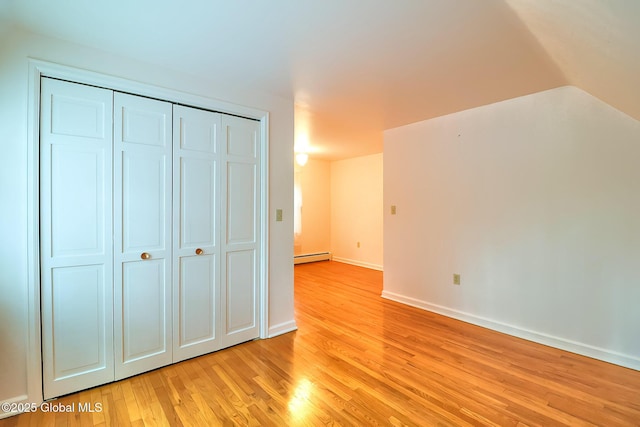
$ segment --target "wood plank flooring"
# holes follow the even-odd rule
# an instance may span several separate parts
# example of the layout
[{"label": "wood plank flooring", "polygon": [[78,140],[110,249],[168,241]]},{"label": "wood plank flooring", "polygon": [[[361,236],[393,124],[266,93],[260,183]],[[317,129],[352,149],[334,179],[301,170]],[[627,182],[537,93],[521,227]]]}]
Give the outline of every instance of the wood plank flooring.
[{"label": "wood plank flooring", "polygon": [[[583,357],[508,336],[380,298],[383,273],[335,262],[322,262],[295,266],[295,302],[298,331],[271,339],[254,341],[111,384],[63,397],[51,404],[75,405],[74,412],[24,414],[0,421],[0,426],[65,426],[88,425],[111,426],[273,426],[316,425],[373,426],[378,425],[407,426],[557,426],[640,426],[640,372]],[[79,403],[102,404],[103,411],[91,413],[78,411]]]}]

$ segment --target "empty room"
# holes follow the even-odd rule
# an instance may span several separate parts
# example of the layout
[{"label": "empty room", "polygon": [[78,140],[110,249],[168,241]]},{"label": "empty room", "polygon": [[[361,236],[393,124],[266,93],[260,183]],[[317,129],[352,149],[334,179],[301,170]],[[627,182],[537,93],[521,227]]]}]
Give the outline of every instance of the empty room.
[{"label": "empty room", "polygon": [[640,2],[629,0],[446,0],[107,1],[0,0],[0,387],[0,426],[53,425],[151,426],[234,425],[552,426],[563,425],[631,426],[640,424],[640,56]]}]

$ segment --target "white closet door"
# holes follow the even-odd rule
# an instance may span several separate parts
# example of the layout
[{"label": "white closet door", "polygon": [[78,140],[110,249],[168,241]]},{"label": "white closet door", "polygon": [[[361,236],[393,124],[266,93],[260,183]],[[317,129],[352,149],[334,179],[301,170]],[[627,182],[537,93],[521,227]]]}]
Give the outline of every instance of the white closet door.
[{"label": "white closet door", "polygon": [[225,225],[225,235],[223,241],[222,254],[224,266],[223,281],[221,292],[223,323],[223,345],[227,347],[259,337],[258,307],[259,271],[259,238],[260,234],[258,213],[260,205],[259,176],[259,155],[260,125],[258,121],[223,115],[222,120],[222,129],[224,137],[223,155],[225,172],[223,176],[223,203],[222,220]]},{"label": "white closet door", "polygon": [[44,78],[41,83],[40,174],[42,344],[43,348],[43,378],[44,398],[50,398],[112,381],[114,377],[113,355],[112,234],[112,187],[111,180],[112,158],[112,91]]},{"label": "white closet door", "polygon": [[171,195],[172,104],[115,92],[114,97],[114,175],[115,247],[114,300],[115,308],[114,331],[115,353],[115,378],[120,379],[172,363],[171,294]]},{"label": "white closet door", "polygon": [[220,126],[220,114],[181,106],[174,106],[174,240],[174,361],[183,360],[220,349],[219,306],[219,206],[218,137]]}]

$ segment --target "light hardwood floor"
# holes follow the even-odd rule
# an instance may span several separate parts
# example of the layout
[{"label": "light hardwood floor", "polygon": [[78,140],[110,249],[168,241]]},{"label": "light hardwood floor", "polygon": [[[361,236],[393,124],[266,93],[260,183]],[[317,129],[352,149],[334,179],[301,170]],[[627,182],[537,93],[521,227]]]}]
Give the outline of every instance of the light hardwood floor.
[{"label": "light hardwood floor", "polygon": [[[640,426],[640,372],[605,363],[522,340],[380,298],[383,273],[335,262],[323,262],[295,266],[295,302],[298,331],[267,340],[258,340],[121,381],[64,397],[54,403],[75,406],[75,413],[24,414],[0,421],[0,426],[62,426],[85,425],[120,426],[166,425],[177,426],[254,425],[259,426],[326,425],[391,425],[430,426],[443,425],[548,426],[563,425]],[[77,411],[80,403],[102,404],[103,412],[90,413]]]}]

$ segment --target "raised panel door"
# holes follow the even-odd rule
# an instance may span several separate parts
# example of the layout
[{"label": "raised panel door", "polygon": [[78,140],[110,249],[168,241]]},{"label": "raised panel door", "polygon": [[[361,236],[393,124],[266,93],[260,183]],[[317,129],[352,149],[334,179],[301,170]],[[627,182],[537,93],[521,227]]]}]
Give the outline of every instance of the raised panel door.
[{"label": "raised panel door", "polygon": [[225,347],[233,345],[256,338],[259,336],[258,305],[259,271],[258,265],[260,246],[259,247],[260,224],[258,215],[260,203],[258,147],[260,136],[260,125],[258,121],[225,115],[222,119],[222,129],[225,140],[223,158],[224,169],[223,180],[224,194],[222,208],[223,224],[225,224],[225,234],[223,242],[224,269],[221,293],[223,320],[223,339]]},{"label": "raised panel door", "polygon": [[115,307],[114,330],[115,352],[115,378],[120,379],[172,363],[171,288],[171,241],[172,107],[171,103],[115,92],[114,97],[114,171],[115,249],[114,299]]},{"label": "raised panel door", "polygon": [[220,253],[219,248],[219,212],[220,196],[218,162],[218,141],[220,129],[220,114],[182,106],[174,106],[174,271],[174,362],[220,349],[219,276]]},{"label": "raised panel door", "polygon": [[112,135],[112,91],[44,78],[41,83],[40,166],[40,208],[42,344],[44,398],[50,398],[112,381],[114,377],[113,352],[113,303],[112,274],[113,268],[112,221],[111,147]]}]

